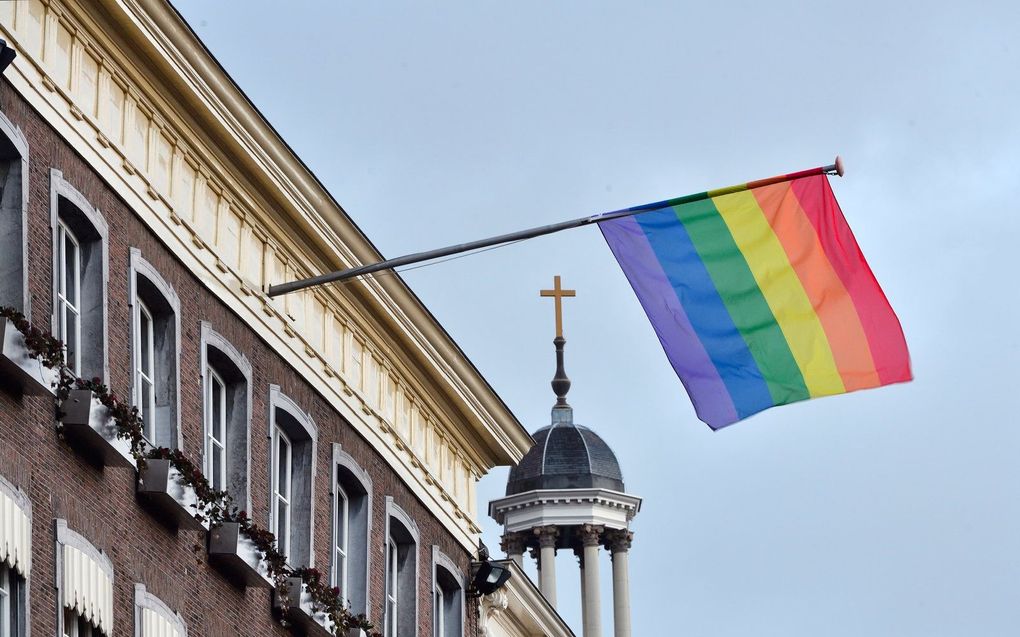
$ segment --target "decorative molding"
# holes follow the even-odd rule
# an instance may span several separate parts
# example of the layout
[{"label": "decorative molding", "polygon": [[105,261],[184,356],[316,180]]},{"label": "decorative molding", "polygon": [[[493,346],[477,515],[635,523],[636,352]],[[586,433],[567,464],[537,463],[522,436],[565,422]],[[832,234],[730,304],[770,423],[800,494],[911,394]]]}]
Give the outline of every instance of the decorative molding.
[{"label": "decorative molding", "polygon": [[557,541],[560,535],[559,529],[555,526],[545,526],[533,529],[533,533],[537,538],[539,548],[556,548]]},{"label": "decorative molding", "polygon": [[606,531],[603,538],[605,547],[614,555],[620,553],[629,551],[632,545],[634,534],[631,530],[622,529],[620,530],[612,530]]},{"label": "decorative molding", "polygon": [[578,530],[578,534],[582,547],[597,547],[601,545],[602,541],[602,536],[605,530],[604,526],[600,525],[584,524]]}]

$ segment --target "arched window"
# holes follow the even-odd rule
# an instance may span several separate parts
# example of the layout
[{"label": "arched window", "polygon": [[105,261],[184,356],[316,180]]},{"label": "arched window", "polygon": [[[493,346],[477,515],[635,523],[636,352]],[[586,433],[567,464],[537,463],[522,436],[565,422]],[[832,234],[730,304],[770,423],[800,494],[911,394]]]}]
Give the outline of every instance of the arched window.
[{"label": "arched window", "polygon": [[51,173],[51,219],[53,246],[53,331],[66,345],[65,359],[67,367],[80,377],[107,379],[106,325],[108,268],[107,261],[107,244],[108,228],[104,218],[77,190],[64,180],[61,171],[53,169]]},{"label": "arched window", "polygon": [[412,519],[393,500],[391,496],[386,497],[386,531],[384,605],[384,637],[394,637],[416,634],[417,620],[417,563],[418,529]]},{"label": "arched window", "polygon": [[433,637],[463,637],[464,613],[464,578],[462,573],[455,563],[436,546],[433,546],[433,609]]},{"label": "arched window", "polygon": [[0,508],[3,518],[0,528],[0,637],[24,637],[27,633],[29,614],[27,598],[31,561],[32,514],[30,501],[27,495],[0,477]]},{"label": "arched window", "polygon": [[132,310],[132,391],[133,403],[138,409],[143,421],[143,432],[150,445],[178,449],[181,444],[179,421],[179,361],[180,301],[172,286],[163,279],[155,268],[142,257],[139,250],[132,248],[130,252],[130,291],[129,300]]},{"label": "arched window", "polygon": [[24,134],[0,112],[0,305],[13,307],[23,312],[27,312],[27,273],[25,247],[27,243],[28,157],[28,145]]},{"label": "arched window", "polygon": [[98,549],[82,536],[69,529],[65,520],[57,519],[56,587],[57,601],[61,610],[59,617],[58,633],[67,637],[96,637],[113,635],[113,588],[114,576],[112,563],[106,553]]},{"label": "arched window", "polygon": [[330,574],[332,586],[339,588],[342,597],[354,613],[368,614],[369,604],[369,569],[370,553],[368,549],[371,525],[371,499],[372,483],[370,477],[351,456],[342,450],[341,445],[333,443],[333,527],[332,531],[333,549]]},{"label": "arched window", "polygon": [[313,501],[317,429],[309,414],[303,411],[275,385],[270,385],[269,434],[272,452],[270,469],[271,479],[270,529],[276,537],[278,550],[287,557],[287,563],[293,567],[309,567],[313,563],[312,537]]},{"label": "arched window", "polygon": [[206,322],[201,322],[201,371],[203,382],[203,418],[204,422],[203,471],[214,489],[227,491],[239,508],[250,512],[251,506],[249,486],[249,426],[252,400],[251,389],[252,368],[250,362],[237,349]]},{"label": "arched window", "polygon": [[187,628],[182,616],[174,612],[160,599],[148,591],[143,584],[135,583],[135,624],[134,637],[187,637]]}]

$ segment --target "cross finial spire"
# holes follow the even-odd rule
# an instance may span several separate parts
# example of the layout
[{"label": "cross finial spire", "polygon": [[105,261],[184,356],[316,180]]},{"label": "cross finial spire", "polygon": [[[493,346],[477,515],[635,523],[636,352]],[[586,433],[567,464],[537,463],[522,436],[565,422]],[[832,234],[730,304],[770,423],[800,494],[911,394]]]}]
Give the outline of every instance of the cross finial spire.
[{"label": "cross finial spire", "polygon": [[554,278],[554,288],[551,290],[540,290],[540,296],[545,297],[553,297],[555,305],[556,333],[557,338],[563,338],[562,319],[562,298],[567,297],[576,297],[576,290],[561,289],[561,277],[557,274]]},{"label": "cross finial spire", "polygon": [[557,397],[557,401],[553,411],[554,421],[558,416],[570,421],[572,412],[565,398],[571,383],[564,370],[564,346],[566,341],[563,336],[562,321],[562,298],[576,296],[576,291],[562,289],[560,275],[555,275],[554,280],[554,288],[550,290],[540,290],[541,297],[553,297],[555,304],[556,328],[556,336],[553,342],[556,349],[557,365],[556,373],[552,382],[552,387]]}]

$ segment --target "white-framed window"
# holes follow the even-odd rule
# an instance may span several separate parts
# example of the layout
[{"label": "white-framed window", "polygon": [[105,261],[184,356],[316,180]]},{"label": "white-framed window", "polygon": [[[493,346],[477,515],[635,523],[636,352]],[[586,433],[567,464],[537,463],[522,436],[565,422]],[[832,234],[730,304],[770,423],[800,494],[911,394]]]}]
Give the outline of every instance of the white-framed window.
[{"label": "white-framed window", "polygon": [[314,560],[312,519],[317,432],[316,426],[310,415],[283,393],[278,385],[270,385],[268,437],[271,442],[270,475],[271,490],[269,520],[269,527],[276,537],[278,550],[285,556],[288,565],[295,568],[312,566]]},{"label": "white-framed window", "polygon": [[30,573],[32,546],[31,542],[32,522],[31,503],[27,494],[0,476],[0,637],[24,637],[28,631],[30,610],[27,604]]},{"label": "white-framed window", "polygon": [[11,623],[13,602],[9,574],[9,569],[5,563],[0,563],[0,637],[11,637]]},{"label": "white-framed window", "polygon": [[220,375],[211,366],[207,366],[206,371],[205,402],[206,441],[204,457],[205,461],[204,472],[215,490],[227,490],[227,384]]},{"label": "white-framed window", "polygon": [[387,536],[386,563],[386,581],[385,585],[386,603],[384,620],[384,637],[397,637],[399,605],[398,591],[399,587],[399,546],[392,536]]},{"label": "white-framed window", "polygon": [[396,504],[391,496],[386,497],[386,567],[385,584],[386,604],[384,610],[385,637],[391,637],[417,634],[418,618],[418,544],[419,532],[416,524],[404,510]]},{"label": "white-framed window", "polygon": [[133,637],[188,637],[187,626],[183,618],[179,613],[175,612],[165,603],[147,590],[143,583],[135,583],[135,592],[134,601],[135,605],[134,630]]},{"label": "white-framed window", "polygon": [[120,635],[114,628],[113,602],[114,578],[113,565],[108,555],[94,546],[83,536],[68,528],[66,520],[58,518],[55,521],[57,545],[56,558],[55,598],[59,611],[56,634],[68,637],[94,637]]},{"label": "white-framed window", "polygon": [[0,637],[23,637],[27,632],[26,581],[21,574],[7,563],[0,561]]},{"label": "white-framed window", "polygon": [[[101,213],[55,169],[50,169],[50,220],[52,248],[52,301],[51,332],[65,342],[67,368],[80,378],[97,378],[108,383],[107,329],[108,245],[109,228]],[[130,333],[131,324],[122,327]]]},{"label": "white-framed window", "polygon": [[350,532],[350,499],[340,483],[334,485],[334,497],[333,508],[335,517],[333,531],[333,562],[331,576],[331,586],[338,588],[343,599],[349,599],[350,595],[348,587],[348,544]]},{"label": "white-framed window", "polygon": [[291,517],[292,509],[291,505],[292,493],[291,489],[292,475],[292,452],[293,448],[289,438],[280,427],[276,427],[274,433],[273,456],[274,460],[273,485],[273,524],[271,530],[276,537],[277,549],[283,556],[289,556],[290,551]]},{"label": "white-framed window", "polygon": [[464,613],[465,601],[464,590],[465,586],[462,572],[455,562],[434,545],[432,549],[433,561],[433,637],[464,637]]},{"label": "white-framed window", "polygon": [[58,261],[57,266],[57,313],[58,337],[65,343],[65,364],[76,375],[81,375],[81,358],[80,354],[81,332],[81,250],[79,240],[67,225],[62,221],[58,223],[57,240]]},{"label": "white-framed window", "polygon": [[333,476],[332,549],[330,569],[331,585],[340,589],[342,598],[353,614],[368,614],[371,609],[368,584],[372,554],[370,548],[372,496],[372,480],[368,474],[349,453],[345,452],[339,443],[332,443]]},{"label": "white-framed window", "polygon": [[23,594],[24,580],[11,568],[6,563],[0,562],[0,637],[21,637],[25,634],[23,600]]},{"label": "white-framed window", "polygon": [[0,305],[10,306],[23,312],[28,309],[27,275],[27,216],[29,161],[29,149],[27,139],[22,131],[0,111]]},{"label": "white-framed window", "polygon": [[143,425],[143,434],[154,447],[157,443],[155,409],[155,380],[154,363],[155,359],[153,314],[140,299],[136,299],[137,307],[134,330],[135,352],[135,405],[139,410]]},{"label": "white-framed window", "polygon": [[130,293],[132,352],[132,377],[131,388],[133,405],[138,409],[143,425],[143,433],[149,444],[155,447],[179,448],[183,442],[179,426],[180,400],[179,382],[180,356],[180,300],[173,287],[142,255],[139,249],[131,247],[129,277]]},{"label": "white-framed window", "polygon": [[252,408],[252,368],[249,360],[227,340],[213,329],[210,323],[202,321],[201,326],[201,370],[203,386],[203,469],[213,487],[227,492],[240,509],[251,511],[249,468],[250,423]]}]

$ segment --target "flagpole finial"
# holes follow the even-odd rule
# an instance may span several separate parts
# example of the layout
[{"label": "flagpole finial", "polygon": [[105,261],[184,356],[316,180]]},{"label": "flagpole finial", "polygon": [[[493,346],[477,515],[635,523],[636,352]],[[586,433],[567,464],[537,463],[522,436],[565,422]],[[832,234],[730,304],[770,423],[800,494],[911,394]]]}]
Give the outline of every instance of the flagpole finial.
[{"label": "flagpole finial", "polygon": [[837,155],[834,162],[836,174],[840,177],[844,177],[844,164],[842,158],[838,155]]}]

